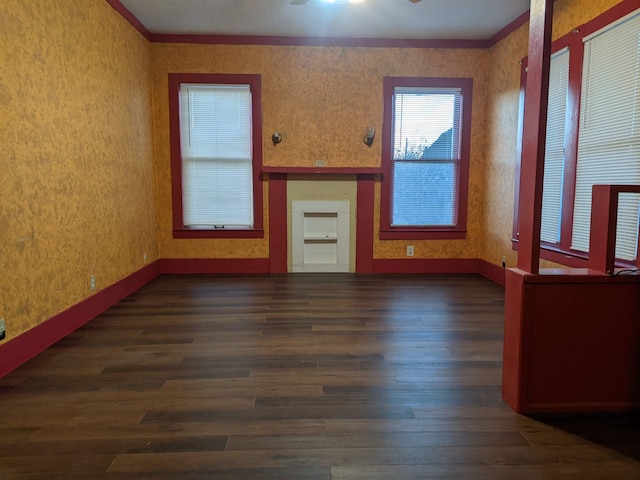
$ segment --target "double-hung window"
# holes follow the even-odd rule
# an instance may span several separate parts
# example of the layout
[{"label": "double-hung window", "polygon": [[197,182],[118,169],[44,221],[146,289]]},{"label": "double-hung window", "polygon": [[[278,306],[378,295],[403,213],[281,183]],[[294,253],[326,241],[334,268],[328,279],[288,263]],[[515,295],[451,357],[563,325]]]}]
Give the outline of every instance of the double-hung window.
[{"label": "double-hung window", "polygon": [[171,74],[170,78],[172,133],[172,149],[174,200],[174,235],[179,237],[254,236],[261,235],[262,204],[259,174],[261,145],[259,113],[260,78],[254,75],[229,75]]},{"label": "double-hung window", "polygon": [[543,201],[541,224],[541,240],[555,245],[560,241],[561,233],[562,201],[564,178],[565,130],[568,98],[569,60],[569,49],[565,48],[551,56],[550,81],[548,100],[548,113],[546,135]]},{"label": "double-hung window", "polygon": [[[579,132],[572,242],[571,248],[581,252],[589,252],[589,243],[592,185],[597,184],[640,184],[640,14],[636,13],[585,38]],[[635,260],[637,252],[640,194],[621,194],[619,199],[616,256],[624,260]]]},{"label": "double-hung window", "polygon": [[[555,43],[550,66],[541,226],[542,257],[579,266],[580,259],[588,258],[590,234],[592,187],[597,184],[640,184],[640,10],[605,25],[598,18]],[[616,257],[620,260],[631,262],[637,259],[638,234],[640,209],[640,194],[622,193],[619,198],[616,250]],[[571,257],[555,257],[557,252]]]},{"label": "double-hung window", "polygon": [[463,78],[420,78],[388,77],[384,80],[384,114],[383,155],[384,177],[382,190],[381,227],[380,238],[464,238],[466,226],[466,206],[468,181],[472,80]]}]

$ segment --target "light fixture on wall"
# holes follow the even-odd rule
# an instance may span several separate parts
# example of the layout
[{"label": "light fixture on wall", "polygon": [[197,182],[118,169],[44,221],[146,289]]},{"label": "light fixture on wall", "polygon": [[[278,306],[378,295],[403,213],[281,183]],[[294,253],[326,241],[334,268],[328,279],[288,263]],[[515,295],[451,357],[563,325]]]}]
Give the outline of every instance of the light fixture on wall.
[{"label": "light fixture on wall", "polygon": [[271,138],[274,146],[282,142],[283,137],[282,136],[279,132],[274,132]]},{"label": "light fixture on wall", "polygon": [[375,128],[373,127],[368,127],[365,134],[363,138],[363,142],[368,146],[371,147],[373,143],[375,135]]}]

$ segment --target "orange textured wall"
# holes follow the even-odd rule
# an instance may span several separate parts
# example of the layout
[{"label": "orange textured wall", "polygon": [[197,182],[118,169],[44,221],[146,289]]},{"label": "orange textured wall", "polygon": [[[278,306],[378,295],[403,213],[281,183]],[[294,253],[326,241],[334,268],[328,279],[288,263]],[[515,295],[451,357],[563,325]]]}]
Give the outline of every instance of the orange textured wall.
[{"label": "orange textured wall", "polygon": [[[474,78],[473,130],[470,187],[469,235],[467,241],[413,241],[417,257],[476,257],[480,254],[482,189],[484,169],[484,122],[486,111],[486,70],[488,52],[482,50],[390,49],[326,47],[193,45],[181,44],[153,44],[152,49],[152,75],[153,85],[160,255],[173,258],[198,257],[205,258],[268,257],[268,239],[231,240],[227,239],[175,240],[171,236],[172,222],[167,77],[168,73],[257,73],[262,75],[264,164],[268,166],[313,167],[315,160],[324,160],[326,167],[379,167],[381,154],[380,133],[382,121],[382,77],[387,76],[445,76]],[[405,242],[376,240],[374,256],[378,258],[405,257]],[[372,148],[365,147],[362,140],[366,127],[372,125],[379,132]],[[274,131],[282,132],[284,140],[275,149],[269,140]]]},{"label": "orange textured wall", "polygon": [[0,317],[6,318],[7,338],[12,338],[91,295],[89,277],[96,275],[97,291],[143,267],[143,253],[148,253],[148,262],[157,258],[157,249],[149,68],[149,43],[103,0],[21,0],[0,3],[0,105],[2,149],[0,169],[3,173],[2,192],[0,199]]},{"label": "orange textured wall", "polygon": [[[511,242],[514,207],[514,187],[519,180],[515,177],[517,154],[518,121],[520,78],[520,66],[519,61],[527,55],[528,45],[528,24],[523,26],[493,47],[490,51],[491,72],[489,78],[488,120],[487,125],[486,174],[483,188],[485,192],[483,245],[481,258],[495,264],[500,264],[502,257],[506,257],[508,267],[517,264],[517,253],[512,250]],[[558,38],[570,32],[570,30],[594,18],[620,2],[619,0],[557,0],[554,5],[553,39]],[[540,266],[549,267],[555,265],[543,261]]]}]

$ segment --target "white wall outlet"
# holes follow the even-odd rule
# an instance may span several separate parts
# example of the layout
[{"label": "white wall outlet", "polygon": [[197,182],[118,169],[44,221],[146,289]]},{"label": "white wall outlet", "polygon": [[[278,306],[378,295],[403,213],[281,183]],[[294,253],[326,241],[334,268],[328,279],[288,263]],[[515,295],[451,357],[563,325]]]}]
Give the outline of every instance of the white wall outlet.
[{"label": "white wall outlet", "polygon": [[325,161],[321,159],[316,159],[314,163],[316,167],[324,167],[325,165]]},{"label": "white wall outlet", "polygon": [[90,278],[90,288],[93,292],[96,288],[96,280],[95,275],[91,275]]},{"label": "white wall outlet", "polygon": [[414,256],[414,246],[412,245],[408,245],[406,248],[406,255],[410,257],[413,256]]},{"label": "white wall outlet", "polygon": [[0,340],[4,339],[6,335],[5,326],[5,320],[4,318],[0,318]]},{"label": "white wall outlet", "polygon": [[147,262],[148,256],[146,252],[144,253],[143,254],[143,263],[146,264]]}]

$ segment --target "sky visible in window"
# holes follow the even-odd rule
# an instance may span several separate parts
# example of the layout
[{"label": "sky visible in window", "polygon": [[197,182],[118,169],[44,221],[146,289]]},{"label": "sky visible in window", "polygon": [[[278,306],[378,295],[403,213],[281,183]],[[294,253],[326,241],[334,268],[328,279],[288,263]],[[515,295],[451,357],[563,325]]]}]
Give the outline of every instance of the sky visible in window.
[{"label": "sky visible in window", "polygon": [[412,93],[404,93],[395,95],[394,158],[406,158],[411,157],[411,152],[420,152],[434,143],[445,132],[452,128],[454,124],[454,111],[455,95],[451,94],[433,93],[416,94]]}]

